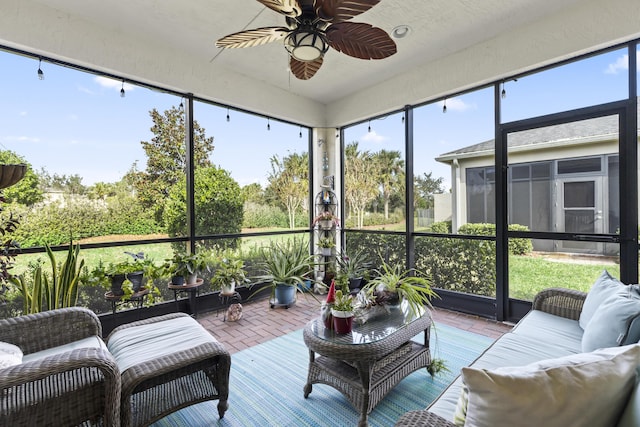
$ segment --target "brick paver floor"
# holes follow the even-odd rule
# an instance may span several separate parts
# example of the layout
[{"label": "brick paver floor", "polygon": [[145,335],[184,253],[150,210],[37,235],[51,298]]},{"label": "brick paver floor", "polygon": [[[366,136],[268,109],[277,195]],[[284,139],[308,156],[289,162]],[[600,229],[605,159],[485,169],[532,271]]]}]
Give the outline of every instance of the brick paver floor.
[{"label": "brick paver floor", "polygon": [[[271,309],[267,300],[243,304],[243,318],[235,322],[223,321],[224,312],[199,314],[197,320],[219,340],[232,354],[236,352],[304,327],[309,320],[319,315],[319,307],[320,303],[310,296],[299,296],[296,304],[287,309],[278,307]],[[435,321],[496,339],[511,329],[513,325],[442,309],[434,309],[433,314]]]}]

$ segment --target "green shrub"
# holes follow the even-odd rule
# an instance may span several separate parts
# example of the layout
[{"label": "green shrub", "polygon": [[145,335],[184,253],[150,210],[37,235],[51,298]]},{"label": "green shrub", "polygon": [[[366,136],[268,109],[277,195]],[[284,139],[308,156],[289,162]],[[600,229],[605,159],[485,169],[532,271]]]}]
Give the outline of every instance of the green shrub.
[{"label": "green shrub", "polygon": [[[287,214],[281,209],[277,207],[249,202],[244,204],[244,211],[243,228],[265,228],[274,227],[287,228],[289,227]],[[295,217],[302,220],[308,221],[307,217],[300,218],[301,214]]]},{"label": "green shrub", "polygon": [[[459,227],[459,233],[467,235],[495,236],[496,229],[495,224],[479,223],[468,223]],[[509,253],[513,255],[524,255],[532,252],[533,247],[531,239],[519,238],[515,238],[513,239],[509,239]],[[508,228],[511,231],[529,231],[527,226],[516,224],[510,224]]]},{"label": "green shrub", "polygon": [[450,234],[452,229],[452,223],[450,220],[448,221],[435,222],[428,227],[428,231],[433,233],[444,234]]},{"label": "green shrub", "polygon": [[[200,235],[229,234],[240,233],[243,220],[244,205],[239,185],[226,170],[216,167],[201,167],[195,170],[195,181],[194,185],[195,199],[195,225],[196,233]],[[169,190],[169,198],[166,203],[163,216],[169,235],[173,237],[186,235],[186,177],[184,177]],[[206,240],[201,243],[207,249],[216,248],[237,248],[240,239],[225,239],[224,244],[215,240]],[[177,245],[178,250],[182,247],[182,243]]]}]

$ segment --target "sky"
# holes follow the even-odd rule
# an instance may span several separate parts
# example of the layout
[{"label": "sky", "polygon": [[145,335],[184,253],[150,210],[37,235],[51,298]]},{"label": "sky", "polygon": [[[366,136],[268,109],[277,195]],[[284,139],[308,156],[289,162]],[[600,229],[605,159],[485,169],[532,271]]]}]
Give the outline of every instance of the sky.
[{"label": "sky", "polygon": [[[154,108],[161,112],[182,102],[178,97],[44,62],[0,51],[0,149],[9,149],[24,157],[37,170],[44,168],[50,173],[81,175],[84,185],[117,181],[137,162],[139,169],[144,169],[146,157],[139,142],[152,139],[149,111]],[[625,50],[618,50],[504,84],[507,95],[503,102],[503,122],[532,117],[622,99],[627,96],[627,80],[628,58]],[[265,184],[272,156],[307,151],[307,132],[305,128],[238,112],[197,102],[194,108],[196,120],[214,140],[213,163],[227,169],[241,186],[254,182]],[[414,113],[415,173],[433,172],[434,177],[443,177],[448,189],[450,180],[448,167],[434,160],[438,155],[494,138],[494,104],[493,88],[488,88],[417,108]],[[360,149],[374,152],[383,149],[404,151],[404,130],[401,112],[345,129],[345,143],[358,141]],[[39,81],[37,74],[39,66],[46,77]],[[124,99],[119,95],[122,88],[126,91]],[[447,113],[441,111],[446,101]]]}]

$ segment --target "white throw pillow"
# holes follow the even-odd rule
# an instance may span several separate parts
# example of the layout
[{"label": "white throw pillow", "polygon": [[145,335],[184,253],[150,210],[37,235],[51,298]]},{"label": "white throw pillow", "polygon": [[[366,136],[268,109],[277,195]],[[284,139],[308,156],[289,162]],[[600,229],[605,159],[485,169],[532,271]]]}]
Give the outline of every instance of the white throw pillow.
[{"label": "white throw pillow", "polygon": [[626,346],[601,349],[590,353],[582,353],[565,357],[540,361],[526,366],[502,368],[491,370],[462,368],[462,379],[469,392],[465,427],[529,427],[558,427],[575,426],[610,427],[616,424],[636,380],[636,369],[640,363],[640,344]]},{"label": "white throw pillow", "polygon": [[8,343],[0,341],[0,369],[6,368],[15,365],[22,363],[23,353],[19,347],[13,344]]},{"label": "white throw pillow", "polygon": [[579,319],[579,325],[584,331],[594,315],[596,311],[603,301],[611,295],[619,293],[626,293],[628,290],[627,286],[609,274],[607,270],[604,270],[594,283],[587,295],[583,305]]}]

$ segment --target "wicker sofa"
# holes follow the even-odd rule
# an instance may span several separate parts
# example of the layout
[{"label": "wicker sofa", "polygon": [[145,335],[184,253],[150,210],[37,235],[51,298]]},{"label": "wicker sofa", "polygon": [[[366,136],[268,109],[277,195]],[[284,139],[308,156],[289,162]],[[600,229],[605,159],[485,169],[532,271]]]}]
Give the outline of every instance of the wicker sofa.
[{"label": "wicker sofa", "polygon": [[102,330],[100,322],[94,313],[84,308],[74,307],[0,320],[0,341],[18,346],[24,355],[21,363],[0,369],[0,426],[73,426],[83,424],[101,424],[105,426],[120,426],[120,416],[121,376],[115,361],[101,339]]},{"label": "wicker sofa", "polygon": [[[467,373],[478,372],[482,375],[486,373],[505,372],[505,376],[491,377],[491,387],[514,372],[527,369],[582,357],[592,357],[593,352],[611,351],[633,353],[628,359],[629,371],[627,388],[618,394],[599,389],[611,381],[603,380],[592,386],[582,384],[569,393],[574,381],[577,385],[580,381],[571,370],[560,389],[541,387],[539,383],[529,382],[530,387],[523,387],[514,394],[522,393],[524,405],[514,407],[516,411],[534,401],[538,389],[544,388],[543,402],[548,396],[551,402],[565,402],[562,411],[588,412],[590,406],[603,406],[613,414],[606,426],[628,427],[640,425],[640,393],[636,371],[640,364],[640,354],[638,340],[640,336],[640,289],[637,285],[625,286],[617,282],[610,292],[627,292],[637,313],[621,315],[626,309],[612,310],[625,331],[612,338],[617,344],[590,352],[584,351],[587,329],[583,329],[587,321],[582,313],[587,294],[567,289],[548,289],[538,294],[533,301],[533,309],[509,332],[496,341],[461,374],[426,410],[407,412],[397,422],[395,427],[426,426],[452,427],[458,425],[472,426],[487,425],[476,421],[469,421],[466,405],[470,405],[471,400]],[[557,425],[548,421],[548,412],[554,411],[539,400],[536,413],[521,416],[518,421],[491,421],[492,427],[507,425],[530,426]],[[603,320],[603,315],[596,320],[594,308],[590,307],[594,322],[599,322],[591,327],[613,327],[616,319]],[[488,412],[499,412],[509,403],[494,399],[494,405],[482,408]],[[475,402],[492,400],[476,389]],[[596,302],[601,312],[605,311],[603,301],[610,301],[600,294]],[[596,425],[595,422],[573,421],[564,425]],[[615,280],[603,272],[603,276],[613,287]],[[595,393],[596,398],[582,402],[589,393]],[[462,415],[460,401],[465,403]],[[597,282],[589,293],[594,293]],[[604,410],[599,409],[594,413],[598,414]],[[597,299],[593,296],[591,304]]]}]

